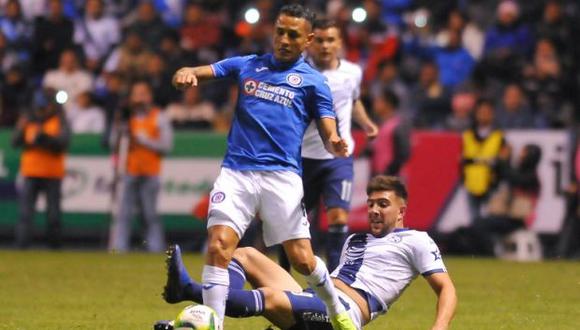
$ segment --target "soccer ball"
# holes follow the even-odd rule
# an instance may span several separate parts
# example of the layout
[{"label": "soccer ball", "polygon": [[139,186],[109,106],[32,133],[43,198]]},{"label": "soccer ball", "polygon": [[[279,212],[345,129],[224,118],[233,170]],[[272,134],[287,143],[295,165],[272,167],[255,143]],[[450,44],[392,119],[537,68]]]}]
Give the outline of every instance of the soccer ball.
[{"label": "soccer ball", "polygon": [[174,322],[174,329],[177,330],[217,330],[220,322],[216,312],[210,307],[203,305],[191,305],[184,308],[177,317]]}]

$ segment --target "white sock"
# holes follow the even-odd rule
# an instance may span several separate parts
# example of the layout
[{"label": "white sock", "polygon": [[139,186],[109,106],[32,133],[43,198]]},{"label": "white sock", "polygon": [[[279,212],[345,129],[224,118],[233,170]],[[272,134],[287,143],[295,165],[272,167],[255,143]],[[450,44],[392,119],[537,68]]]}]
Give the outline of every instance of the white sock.
[{"label": "white sock", "polygon": [[324,302],[328,310],[330,317],[345,311],[345,307],[339,301],[337,293],[326,266],[322,260],[318,257],[315,257],[317,262],[315,268],[311,274],[305,276],[306,280],[310,286]]},{"label": "white sock", "polygon": [[217,314],[221,323],[218,329],[223,329],[223,323],[225,312],[226,302],[229,290],[229,277],[228,270],[221,267],[205,265],[202,272],[202,291],[203,303],[213,309]]}]

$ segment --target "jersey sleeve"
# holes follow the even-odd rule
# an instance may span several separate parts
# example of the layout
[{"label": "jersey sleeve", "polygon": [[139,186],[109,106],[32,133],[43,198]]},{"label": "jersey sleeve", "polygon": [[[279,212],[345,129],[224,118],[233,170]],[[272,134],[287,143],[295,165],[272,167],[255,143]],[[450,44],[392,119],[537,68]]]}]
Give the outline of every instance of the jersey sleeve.
[{"label": "jersey sleeve", "polygon": [[332,96],[328,82],[327,78],[321,75],[320,81],[314,87],[313,95],[312,95],[310,104],[306,105],[310,108],[309,112],[313,113],[315,119],[326,118],[337,118],[333,106],[333,101]]},{"label": "jersey sleeve", "polygon": [[439,249],[435,242],[426,234],[418,240],[414,246],[412,257],[412,261],[415,267],[421,275],[426,276],[436,273],[447,272],[446,268],[443,262],[441,254]]},{"label": "jersey sleeve", "polygon": [[215,63],[211,64],[211,67],[216,78],[229,77],[234,77],[238,75],[241,68],[245,66],[249,60],[253,59],[256,55],[250,55],[248,56],[238,56],[224,59]]}]

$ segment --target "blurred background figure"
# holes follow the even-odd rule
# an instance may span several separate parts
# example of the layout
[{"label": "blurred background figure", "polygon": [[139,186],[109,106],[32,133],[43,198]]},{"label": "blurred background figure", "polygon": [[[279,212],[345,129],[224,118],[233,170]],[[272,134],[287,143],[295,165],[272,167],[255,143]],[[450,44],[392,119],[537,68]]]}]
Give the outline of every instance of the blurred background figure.
[{"label": "blurred background figure", "polygon": [[65,156],[70,137],[70,131],[61,106],[56,101],[56,91],[52,89],[43,89],[34,94],[33,108],[30,114],[21,116],[14,132],[13,145],[23,149],[20,161],[20,174],[22,178],[22,183],[20,189],[20,214],[18,223],[16,227],[16,246],[22,249],[30,246],[33,235],[33,224],[36,202],[40,193],[44,193],[46,198],[46,222],[47,226],[45,236],[50,247],[55,249],[61,247],[61,185],[65,172]]},{"label": "blurred background figure", "polygon": [[73,49],[65,49],[60,55],[59,66],[55,69],[47,71],[43,80],[43,86],[66,92],[67,95],[64,106],[66,111],[71,107],[80,93],[94,89],[94,79],[90,72],[83,69],[80,65],[77,54]]},{"label": "blurred background figure", "polygon": [[196,88],[189,88],[184,91],[181,102],[169,104],[166,110],[167,115],[176,129],[200,129],[207,130],[212,128],[216,115],[216,109],[212,103],[202,98],[201,95],[200,89]]},{"label": "blurred background figure", "polygon": [[542,152],[539,146],[533,144],[529,144],[523,147],[514,166],[511,162],[511,147],[505,146],[500,153],[497,166],[499,181],[499,186],[490,198],[487,209],[488,216],[476,220],[473,226],[473,233],[477,252],[484,255],[493,256],[495,243],[502,237],[516,230],[527,228],[535,209],[537,199],[541,188],[537,168],[542,156]]},{"label": "blurred background figure", "polygon": [[71,128],[72,133],[103,133],[105,129],[105,117],[104,110],[94,103],[94,96],[90,91],[86,91],[79,94],[76,99],[73,106],[66,112],[66,116]]},{"label": "blurred background figure", "polygon": [[452,111],[445,121],[445,129],[450,131],[459,132],[465,131],[472,127],[473,123],[473,110],[475,106],[477,98],[474,92],[467,90],[463,90],[454,93],[451,100],[451,105]]},{"label": "blurred background figure", "polygon": [[524,94],[521,88],[518,84],[513,83],[507,85],[504,89],[503,94],[497,112],[497,122],[499,127],[503,129],[528,129],[536,127],[536,122],[532,113],[528,105]]},{"label": "blurred background figure", "polygon": [[161,252],[166,249],[163,224],[157,212],[157,201],[160,188],[160,181],[159,177],[163,155],[171,151],[173,143],[173,136],[171,124],[163,112],[153,104],[153,98],[151,86],[145,81],[137,81],[131,85],[127,108],[121,113],[111,135],[112,147],[118,150],[122,177],[118,198],[117,210],[114,210],[111,224],[109,242],[109,252],[127,252],[130,247],[131,227],[134,209],[138,209],[144,221],[145,235],[143,242],[149,252]]},{"label": "blurred background figure", "polygon": [[379,94],[373,97],[372,107],[377,119],[379,127],[379,131],[374,141],[370,144],[371,162],[371,172],[372,176],[381,174],[390,175],[399,175],[402,167],[410,157],[410,126],[406,119],[398,113],[398,98],[390,89],[385,89],[382,94]]},{"label": "blurred background figure", "polygon": [[494,107],[491,101],[484,99],[480,99],[475,106],[474,119],[473,127],[463,132],[463,156],[462,160],[463,176],[463,183],[468,195],[469,204],[472,221],[476,221],[481,215],[482,206],[486,203],[490,193],[497,181],[496,165],[500,151],[505,142],[503,132],[495,126],[494,117]]}]

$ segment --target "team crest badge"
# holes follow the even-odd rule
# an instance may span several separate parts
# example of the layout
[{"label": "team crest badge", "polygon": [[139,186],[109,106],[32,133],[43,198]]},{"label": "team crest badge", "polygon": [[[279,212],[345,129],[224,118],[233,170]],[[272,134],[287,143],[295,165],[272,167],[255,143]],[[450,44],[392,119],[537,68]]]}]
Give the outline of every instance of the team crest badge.
[{"label": "team crest badge", "polygon": [[396,234],[392,234],[387,237],[387,240],[393,243],[397,243],[401,242],[402,239],[401,236],[400,236]]},{"label": "team crest badge", "polygon": [[244,89],[243,89],[245,94],[252,95],[254,94],[257,88],[258,84],[258,82],[254,80],[250,79],[249,79],[244,82]]},{"label": "team crest badge", "polygon": [[287,75],[286,79],[288,83],[289,84],[294,87],[298,87],[302,85],[303,80],[301,76],[297,74],[293,73],[291,73]]},{"label": "team crest badge", "polygon": [[211,200],[212,203],[220,203],[224,201],[225,199],[225,193],[221,192],[216,192],[216,193],[212,195]]}]

